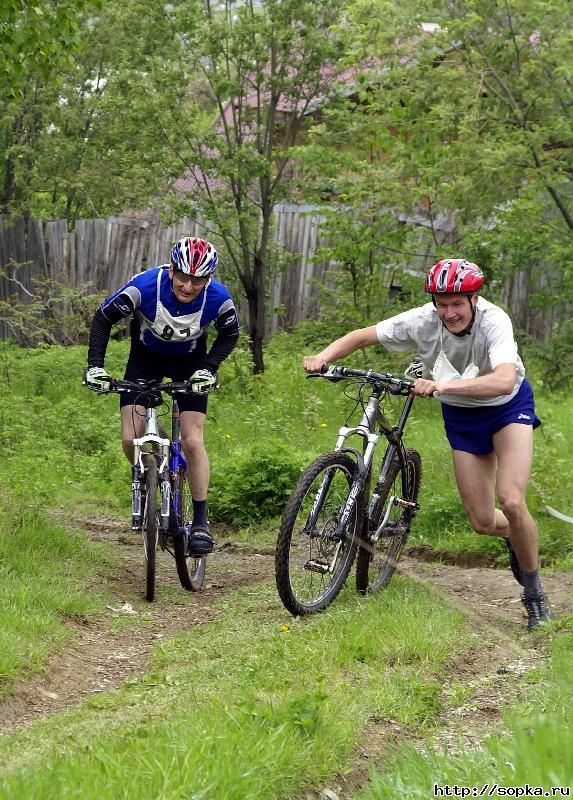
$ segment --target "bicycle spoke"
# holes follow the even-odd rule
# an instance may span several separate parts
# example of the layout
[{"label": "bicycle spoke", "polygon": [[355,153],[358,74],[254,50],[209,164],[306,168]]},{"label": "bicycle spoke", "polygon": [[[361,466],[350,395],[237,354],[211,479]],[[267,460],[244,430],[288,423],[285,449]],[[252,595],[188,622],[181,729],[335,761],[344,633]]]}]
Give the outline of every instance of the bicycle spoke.
[{"label": "bicycle spoke", "polygon": [[145,597],[149,602],[153,601],[155,592],[156,559],[159,530],[159,518],[160,500],[158,506],[158,478],[157,463],[155,457],[147,453],[143,458],[145,472],[146,494],[143,529],[143,538],[146,569],[146,586]]},{"label": "bicycle spoke", "polygon": [[185,471],[180,468],[177,472],[173,487],[172,505],[170,511],[170,529],[173,536],[174,554],[178,576],[182,587],[189,591],[199,591],[203,584],[206,567],[206,557],[200,557],[188,555],[187,536],[184,532],[184,526],[190,519],[192,515],[191,504],[191,498]]},{"label": "bicycle spoke", "polygon": [[342,587],[351,568],[357,545],[357,519],[361,519],[361,506],[355,505],[346,526],[341,524],[341,516],[350,492],[356,464],[345,454],[329,453],[314,461],[303,474],[291,496],[283,517],[277,545],[276,566],[277,588],[284,604],[292,614],[306,614],[326,608],[334,599]]}]

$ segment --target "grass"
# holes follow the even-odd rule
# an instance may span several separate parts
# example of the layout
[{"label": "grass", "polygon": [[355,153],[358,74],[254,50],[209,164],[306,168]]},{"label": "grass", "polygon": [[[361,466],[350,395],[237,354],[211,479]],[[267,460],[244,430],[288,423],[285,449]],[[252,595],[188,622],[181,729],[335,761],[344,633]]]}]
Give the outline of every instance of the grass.
[{"label": "grass", "polygon": [[[211,514],[244,527],[258,523],[263,515],[280,514],[294,478],[311,458],[334,447],[337,431],[356,404],[345,396],[341,385],[319,380],[305,380],[300,364],[304,344],[299,337],[282,334],[275,338],[267,356],[267,372],[252,377],[248,354],[244,349],[235,351],[221,369],[222,390],[211,398],[205,434],[212,467]],[[113,514],[128,514],[130,472],[119,445],[119,414],[117,397],[98,397],[79,385],[85,353],[84,348],[48,348],[26,351],[4,345],[5,380],[0,390],[5,399],[0,416],[0,427],[9,433],[7,457],[0,466],[0,478],[17,486],[30,487],[38,500],[88,508],[98,507]],[[417,401],[408,423],[405,442],[421,451],[425,476],[420,497],[422,506],[412,533],[412,542],[450,553],[474,553],[505,566],[505,554],[494,539],[474,534],[467,521],[456,491],[449,447],[446,442],[438,403]],[[545,510],[546,504],[571,515],[569,488],[573,475],[568,443],[573,439],[573,402],[570,397],[549,396],[537,387],[538,413],[544,423],[535,435],[534,463],[527,501],[539,525],[542,560],[545,566],[569,569],[573,563],[573,527],[551,517]],[[372,351],[353,355],[352,364],[382,369],[401,369],[404,359],[388,362],[388,358]],[[128,342],[110,342],[108,367],[113,374],[122,374]],[[39,452],[50,452],[51,469],[38,472],[36,465]],[[396,419],[400,401],[392,397],[385,402],[390,417]]]},{"label": "grass", "polygon": [[[350,586],[325,615],[293,621],[278,604],[274,585],[234,593],[218,606],[218,618],[157,646],[152,670],[115,691],[99,694],[70,713],[43,720],[0,741],[1,798],[85,797],[238,798],[295,798],[356,766],[356,747],[368,725],[395,723],[402,731],[397,742],[386,741],[382,749],[383,769],[374,773],[366,797],[429,796],[434,776],[460,783],[498,775],[516,786],[534,763],[529,780],[545,785],[570,778],[561,754],[571,752],[571,620],[565,619],[535,642],[542,651],[551,642],[550,657],[533,684],[524,678],[518,687],[522,703],[507,714],[503,727],[513,735],[493,737],[472,754],[447,754],[407,743],[431,738],[440,716],[466,702],[472,687],[452,675],[456,651],[469,658],[475,641],[460,614],[413,582],[397,579],[380,598],[359,600]],[[97,576],[115,570],[113,549],[95,545],[53,521],[55,507],[61,520],[75,508],[128,515],[130,469],[120,452],[118,398],[96,396],[80,386],[85,348],[42,348],[30,352],[1,345],[0,423],[5,456],[0,463],[0,479],[6,488],[0,503],[0,691],[7,694],[19,677],[41,669],[47,656],[66,641],[69,618],[92,615],[104,603]],[[223,476],[240,506],[244,486],[254,493],[270,472],[264,459],[249,480],[226,481],[225,476],[249,466],[254,448],[296,470],[316,454],[332,448],[338,428],[355,405],[338,386],[319,380],[305,381],[300,367],[302,340],[282,334],[269,347],[266,374],[252,378],[246,352],[236,351],[222,369],[222,390],[211,399],[206,435],[214,476]],[[422,452],[425,475],[412,541],[451,554],[470,551],[496,561],[500,544],[472,533],[461,510],[437,403],[417,402],[408,426],[407,443]],[[569,488],[573,474],[567,446],[573,435],[573,401],[539,393],[538,407],[545,424],[537,433],[533,477],[527,498],[539,522],[542,557],[553,568],[572,568],[573,529],[544,514],[545,503],[571,515]],[[272,520],[257,519],[257,494],[251,494],[237,539],[268,547],[274,532]],[[267,513],[283,510],[285,469],[264,488]],[[126,357],[127,342],[110,342],[108,368],[119,375]],[[373,368],[391,369],[382,359],[368,362]],[[366,365],[366,355],[357,353],[352,363]],[[109,625],[145,624],[117,619]],[[387,405],[393,413],[398,401],[389,398]]]},{"label": "grass", "polygon": [[[69,510],[97,511],[127,518],[129,511],[129,468],[119,446],[119,414],[117,398],[93,395],[80,384],[86,349],[49,347],[29,351],[3,343],[0,362],[4,380],[0,384],[0,429],[4,434],[5,457],[0,462],[0,481],[11,488],[11,510],[0,509],[4,548],[15,510],[59,507],[63,516]],[[252,377],[248,353],[237,349],[222,367],[222,390],[211,398],[206,434],[213,475],[210,502],[213,517],[223,512],[241,526],[238,538],[266,545],[269,519],[261,521],[258,514],[279,515],[299,471],[315,454],[333,448],[338,427],[354,409],[356,402],[345,397],[341,385],[319,380],[305,380],[299,360],[307,345],[298,335],[279,334],[268,349],[266,374]],[[506,568],[506,554],[497,541],[474,534],[469,527],[456,491],[448,445],[444,436],[438,403],[417,401],[408,424],[407,443],[422,452],[424,476],[420,498],[422,506],[411,534],[410,545],[430,547],[447,555],[474,554]],[[573,435],[573,401],[538,393],[538,407],[544,426],[537,432],[533,477],[527,497],[539,523],[542,560],[545,567],[571,568],[573,561],[573,527],[560,522],[544,512],[545,503],[571,514],[569,489],[573,474],[567,446]],[[35,637],[7,649],[1,679],[10,685],[25,663],[38,665],[62,631],[60,621],[54,621],[54,633],[42,638],[37,657],[31,651]],[[354,365],[397,370],[402,365],[372,351],[353,355]],[[111,373],[121,375],[129,343],[111,341],[107,362]],[[78,556],[71,571],[79,585],[86,574],[84,554]],[[29,556],[44,576],[45,587],[51,580],[42,563],[44,547]],[[400,402],[392,397],[386,401],[387,412],[394,419]],[[40,467],[48,454],[49,468]],[[38,540],[52,539],[52,535],[39,535]]]},{"label": "grass", "polygon": [[4,738],[0,745],[0,760],[4,772],[0,797],[66,798],[205,797],[230,799],[295,797],[306,787],[320,785],[336,771],[353,766],[353,745],[366,719],[391,719],[413,733],[432,729],[446,699],[441,689],[456,645],[470,641],[462,616],[412,582],[399,578],[385,596],[358,603],[353,592],[347,592],[328,615],[292,621],[278,604],[273,586],[235,592],[219,605],[219,618],[157,646],[151,672],[131,681],[120,690],[99,695],[72,713],[34,724],[30,729]]},{"label": "grass", "polygon": [[[114,562],[112,554],[89,542],[85,536],[68,532],[41,513],[31,510],[25,513],[16,509],[15,501],[8,502],[9,495],[4,494],[1,514],[4,533],[0,538],[0,700],[6,696],[22,673],[31,674],[40,670],[47,655],[66,641],[71,631],[65,622],[71,618],[93,614],[103,601],[97,587],[97,571],[111,568]],[[86,592],[87,584],[92,588]]]},{"label": "grass", "polygon": [[478,791],[487,784],[486,792],[495,784],[504,787],[539,787],[538,794],[556,789],[555,796],[568,796],[573,785],[573,681],[573,625],[571,619],[565,631],[550,646],[553,658],[540,677],[538,686],[527,695],[527,700],[505,710],[506,736],[494,735],[484,741],[480,747],[469,752],[446,753],[430,748],[401,747],[399,757],[392,759],[383,771],[376,769],[372,771],[370,784],[355,800],[392,800],[399,795],[419,799],[435,796],[434,784],[464,787],[469,792],[475,786]]}]

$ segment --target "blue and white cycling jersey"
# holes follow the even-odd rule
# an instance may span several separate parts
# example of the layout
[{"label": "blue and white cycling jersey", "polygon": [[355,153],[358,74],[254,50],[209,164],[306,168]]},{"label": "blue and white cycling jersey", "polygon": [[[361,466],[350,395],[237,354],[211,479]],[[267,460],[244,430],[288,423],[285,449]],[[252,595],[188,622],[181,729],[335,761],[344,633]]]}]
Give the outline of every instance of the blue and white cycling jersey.
[{"label": "blue and white cycling jersey", "polygon": [[173,292],[167,264],[150,269],[133,277],[130,281],[103,302],[101,312],[113,324],[121,317],[127,317],[134,313],[139,322],[139,339],[146,346],[154,351],[171,355],[181,355],[192,352],[212,321],[219,333],[238,334],[238,322],[235,306],[226,286],[211,278],[205,287],[191,303],[180,303]]}]

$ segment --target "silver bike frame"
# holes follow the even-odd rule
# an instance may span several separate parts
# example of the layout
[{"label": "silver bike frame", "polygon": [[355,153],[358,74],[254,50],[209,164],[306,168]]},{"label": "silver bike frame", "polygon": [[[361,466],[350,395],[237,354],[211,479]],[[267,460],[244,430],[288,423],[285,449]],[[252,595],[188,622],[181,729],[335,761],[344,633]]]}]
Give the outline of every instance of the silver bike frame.
[{"label": "silver bike frame", "polygon": [[[170,446],[170,440],[161,436],[158,429],[156,408],[146,408],[146,421],[144,435],[133,440],[134,450],[134,456],[133,465],[139,468],[141,475],[145,470],[143,459],[143,454],[150,451],[146,447],[151,446],[151,452],[157,452],[161,458],[161,462],[158,468],[158,475],[160,476],[161,498],[160,526],[162,531],[168,531],[169,519],[170,495],[171,489],[168,477]],[[138,491],[134,493],[132,514],[141,514],[141,497]],[[136,511],[137,500],[139,506]]]},{"label": "silver bike frame", "polygon": [[[371,394],[362,417],[358,425],[353,427],[344,426],[340,428],[335,450],[340,451],[344,449],[348,439],[352,436],[358,435],[367,443],[362,455],[363,467],[363,476],[368,475],[375,449],[381,437],[378,433],[373,432],[377,423],[381,425],[380,404],[380,397]],[[344,530],[350,519],[358,495],[363,487],[363,481],[355,481],[352,486],[339,521],[339,529]],[[375,543],[379,538],[390,517],[394,505],[411,506],[409,502],[393,494],[389,500],[384,517],[374,534],[369,539]],[[379,481],[384,479],[396,450],[391,446],[381,467]],[[326,476],[317,494],[317,505],[328,485]],[[376,493],[373,493],[367,512],[369,517],[378,498]]]}]

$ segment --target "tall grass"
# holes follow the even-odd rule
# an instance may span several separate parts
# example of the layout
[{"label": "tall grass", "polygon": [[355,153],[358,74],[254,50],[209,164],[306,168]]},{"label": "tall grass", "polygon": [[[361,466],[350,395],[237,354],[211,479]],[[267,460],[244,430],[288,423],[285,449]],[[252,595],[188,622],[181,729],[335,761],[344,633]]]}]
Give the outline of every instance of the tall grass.
[{"label": "tall grass", "polygon": [[[350,586],[326,614],[306,620],[291,620],[278,603],[273,585],[239,592],[222,601],[217,619],[159,646],[151,670],[117,691],[100,694],[73,712],[40,722],[0,741],[0,762],[4,771],[0,797],[165,798],[264,798],[299,797],[355,764],[353,750],[366,723],[398,725],[403,738],[429,735],[456,694],[447,691],[448,675],[457,650],[470,657],[474,641],[459,613],[417,585],[397,577],[382,597],[360,600]],[[0,668],[6,692],[25,668],[39,669],[47,653],[64,640],[66,615],[89,614],[103,602],[96,587],[98,571],[112,570],[111,553],[64,529],[66,515],[80,506],[117,515],[129,513],[129,467],[120,450],[118,398],[95,396],[80,385],[85,349],[42,348],[30,352],[0,344],[0,422],[4,451],[0,475],[5,490],[0,499],[0,605],[1,611]],[[248,353],[238,349],[221,369],[222,390],[211,398],[206,434],[216,490],[218,478],[245,469],[261,454],[260,476],[279,458],[296,469],[320,452],[332,448],[338,427],[355,406],[338,385],[303,378],[301,355],[312,345],[303,332],[295,336],[279,335],[268,349],[266,374],[252,377]],[[535,688],[522,687],[527,702],[506,719],[514,739],[494,739],[470,757],[447,758],[432,752],[384,746],[384,772],[374,774],[371,791],[387,797],[426,791],[435,774],[467,780],[478,775],[523,776],[538,752],[544,754],[536,777],[542,785],[571,776],[560,768],[571,745],[571,637],[566,618],[555,632],[555,655]],[[421,451],[426,473],[412,541],[452,552],[470,548],[496,558],[497,543],[471,533],[460,508],[437,403],[417,401],[407,431],[407,443]],[[573,473],[567,450],[573,423],[573,402],[539,393],[539,410],[545,425],[537,434],[534,473],[528,500],[539,518],[543,558],[558,567],[571,563],[572,530],[542,512],[545,503],[570,513],[568,488]],[[402,366],[383,355],[356,353],[352,363],[385,370]],[[128,343],[111,342],[107,366],[114,375],[122,374]],[[256,511],[239,520],[249,536]],[[280,516],[284,486],[280,483],[275,512]],[[386,406],[392,415],[400,402],[390,397]],[[231,487],[241,503],[242,480]]]},{"label": "tall grass", "polygon": [[[317,379],[306,380],[300,364],[303,353],[316,344],[305,340],[306,328],[296,335],[277,334],[267,351],[267,372],[252,377],[248,351],[240,346],[221,367],[221,390],[209,399],[206,439],[212,467],[211,515],[233,522],[233,505],[240,525],[257,522],[257,507],[268,517],[281,514],[291,480],[310,458],[333,447],[338,429],[355,408],[356,400],[346,397],[342,386]],[[0,477],[46,503],[96,504],[103,510],[127,514],[129,499],[129,468],[119,445],[119,413],[117,396],[96,396],[80,385],[85,348],[48,348],[26,351],[4,345],[0,362],[5,378],[0,389],[2,430],[9,434],[5,446],[8,457],[0,464]],[[416,401],[405,435],[406,443],[421,451],[425,475],[420,496],[422,506],[412,533],[412,542],[448,552],[474,552],[505,563],[506,555],[497,541],[472,533],[456,491],[449,446],[444,435],[439,405],[436,401]],[[573,477],[569,448],[573,437],[573,401],[568,397],[550,396],[536,386],[538,413],[544,424],[535,434],[534,465],[527,499],[539,525],[543,563],[568,568],[573,564],[573,526],[559,521],[547,514],[545,505],[573,515],[569,490]],[[351,363],[376,369],[403,370],[404,358],[371,350],[353,355]],[[114,375],[122,375],[129,343],[123,341],[110,343],[107,366]],[[278,484],[282,474],[283,485],[261,499],[247,497],[247,485]],[[401,399],[389,398],[384,403],[391,419],[397,419]],[[51,468],[38,470],[39,454],[47,455]]]},{"label": "tall grass", "polygon": [[[6,492],[3,497],[0,518],[2,533],[0,537],[0,701],[8,694],[17,678],[23,673],[31,674],[41,669],[46,655],[67,640],[70,629],[65,625],[67,618],[92,614],[101,604],[101,597],[97,585],[98,572],[110,567],[113,562],[111,554],[88,542],[84,536],[70,533],[40,512],[30,509],[23,511]],[[92,591],[86,592],[88,581]]]}]

